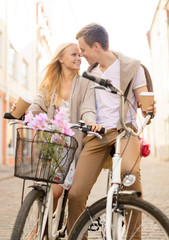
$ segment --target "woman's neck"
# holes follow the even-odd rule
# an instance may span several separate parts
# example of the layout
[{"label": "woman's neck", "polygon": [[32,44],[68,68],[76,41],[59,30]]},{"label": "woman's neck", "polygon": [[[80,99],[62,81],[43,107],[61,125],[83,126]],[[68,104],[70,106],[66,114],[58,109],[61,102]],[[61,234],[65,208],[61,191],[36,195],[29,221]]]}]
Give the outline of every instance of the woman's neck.
[{"label": "woman's neck", "polygon": [[71,69],[71,71],[67,69],[66,70],[64,69],[65,70],[62,69],[61,79],[61,83],[60,87],[59,94],[62,99],[67,100],[70,98],[72,88],[73,80],[76,74],[76,71],[72,71]]},{"label": "woman's neck", "polygon": [[67,83],[72,82],[76,74],[76,72],[71,70],[72,71],[65,69],[66,70],[62,71],[62,78],[61,82],[63,83]]}]

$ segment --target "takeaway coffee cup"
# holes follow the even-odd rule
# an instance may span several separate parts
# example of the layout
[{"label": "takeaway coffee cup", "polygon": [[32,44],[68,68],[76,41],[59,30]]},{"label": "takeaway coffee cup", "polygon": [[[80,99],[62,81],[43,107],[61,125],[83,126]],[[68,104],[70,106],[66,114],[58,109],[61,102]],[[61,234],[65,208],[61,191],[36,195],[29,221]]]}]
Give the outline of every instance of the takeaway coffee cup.
[{"label": "takeaway coffee cup", "polygon": [[16,103],[16,105],[15,109],[11,112],[12,116],[18,119],[20,119],[20,118],[25,112],[28,108],[33,102],[33,99],[28,95],[24,93],[24,94],[21,95]]},{"label": "takeaway coffee cup", "polygon": [[154,100],[154,92],[142,92],[140,93],[140,97],[141,107],[142,111],[146,111],[147,108],[151,106],[151,104]]}]

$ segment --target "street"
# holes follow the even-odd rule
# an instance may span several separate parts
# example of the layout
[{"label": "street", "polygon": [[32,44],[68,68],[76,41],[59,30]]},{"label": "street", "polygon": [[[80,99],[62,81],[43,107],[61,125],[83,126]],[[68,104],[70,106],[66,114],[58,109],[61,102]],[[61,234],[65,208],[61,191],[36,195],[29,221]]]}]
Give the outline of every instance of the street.
[{"label": "street", "polygon": [[15,177],[0,181],[0,190],[1,194],[0,201],[0,240],[9,240],[15,220],[17,213],[21,203],[22,183],[23,182],[22,180]]},{"label": "street", "polygon": [[[141,166],[142,172],[142,178],[144,194],[144,199],[149,201],[165,212],[165,213],[169,218],[169,162],[161,162],[144,158],[143,157]],[[20,206],[22,187],[22,180],[15,177],[11,177],[1,180],[0,181],[0,190],[1,194],[0,201],[0,240],[9,240],[13,226],[18,210]],[[103,170],[98,180],[93,189],[90,197],[88,201],[88,205],[92,203],[105,195],[106,183],[106,170]],[[31,184],[31,182],[27,182],[27,186]],[[30,191],[29,190],[26,186],[26,191]]]}]

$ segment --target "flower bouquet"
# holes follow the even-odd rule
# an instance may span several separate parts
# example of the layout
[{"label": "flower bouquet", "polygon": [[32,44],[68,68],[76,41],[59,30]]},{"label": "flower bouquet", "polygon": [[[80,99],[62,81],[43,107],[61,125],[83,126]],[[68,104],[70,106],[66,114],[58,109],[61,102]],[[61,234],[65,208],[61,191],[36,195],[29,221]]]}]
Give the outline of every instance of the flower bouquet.
[{"label": "flower bouquet", "polygon": [[[34,116],[32,112],[28,112],[25,116],[24,122],[27,126],[26,130],[32,133],[28,134],[31,135],[26,141],[30,147],[31,151],[31,157],[30,164],[27,164],[27,173],[24,175],[27,175],[27,178],[35,180],[46,181],[57,183],[63,183],[67,173],[70,165],[73,160],[75,151],[77,147],[77,141],[72,137],[75,133],[70,129],[71,125],[68,120],[69,119],[68,114],[65,108],[62,107],[58,109],[57,108],[53,119],[49,119],[46,113],[40,113]],[[23,146],[23,140],[20,136],[18,141],[19,145],[17,146]],[[19,158],[19,155],[15,157]]]}]

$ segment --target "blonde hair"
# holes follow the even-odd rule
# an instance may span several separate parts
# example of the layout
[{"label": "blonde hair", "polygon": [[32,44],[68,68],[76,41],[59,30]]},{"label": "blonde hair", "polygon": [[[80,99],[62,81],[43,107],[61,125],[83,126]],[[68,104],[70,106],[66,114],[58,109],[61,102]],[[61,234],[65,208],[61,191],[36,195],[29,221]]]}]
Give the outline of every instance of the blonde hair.
[{"label": "blonde hair", "polygon": [[[58,99],[60,96],[60,90],[62,75],[62,70],[61,65],[59,60],[63,54],[64,50],[71,45],[78,45],[75,43],[67,42],[69,43],[64,43],[58,46],[58,47],[56,50],[54,55],[48,65],[44,68],[45,74],[43,80],[40,85],[39,90],[40,92],[41,90],[47,92],[47,94],[45,94],[45,100],[44,98],[47,107],[49,107],[52,95],[55,88],[57,89],[57,93]],[[79,75],[79,71],[77,69],[77,75]]]}]

